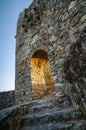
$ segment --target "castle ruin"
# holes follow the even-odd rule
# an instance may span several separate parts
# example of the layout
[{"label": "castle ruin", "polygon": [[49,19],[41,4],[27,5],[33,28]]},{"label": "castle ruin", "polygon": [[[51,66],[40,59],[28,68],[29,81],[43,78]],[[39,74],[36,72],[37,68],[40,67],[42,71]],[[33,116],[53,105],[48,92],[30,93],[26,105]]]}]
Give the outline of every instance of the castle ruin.
[{"label": "castle ruin", "polygon": [[[6,118],[6,122],[4,126],[8,125],[10,130],[40,130],[52,130],[56,129],[69,130],[85,130],[86,128],[86,119],[85,121],[86,113],[86,1],[84,0],[33,0],[33,1],[29,8],[25,9],[24,11],[20,13],[17,25],[16,44],[16,63],[15,100],[15,107],[17,104],[17,108],[13,108],[13,113]],[[41,112],[43,108],[46,118],[46,120],[43,115],[42,118],[33,114],[37,110]],[[67,122],[63,122],[63,126],[59,125],[57,117],[59,116],[58,107],[60,110],[60,118],[63,120],[67,121]],[[43,107],[43,103],[49,111],[47,116],[45,107]],[[32,111],[28,110],[31,106],[33,111],[34,109],[32,116],[31,113]],[[27,113],[29,113],[31,117],[27,117]],[[63,109],[67,110],[68,109],[69,114]],[[66,124],[69,120],[70,118],[70,123]],[[56,113],[53,113],[53,108],[54,109]],[[77,124],[80,118],[80,123]],[[47,123],[43,125],[44,122],[48,122]],[[50,103],[52,104],[47,108]],[[19,118],[19,123],[17,118],[17,117]],[[32,125],[31,121],[34,122]],[[51,124],[49,127],[49,122]],[[11,121],[10,119],[14,119]],[[15,122],[16,120],[17,124]],[[53,103],[53,107],[52,106]]]}]

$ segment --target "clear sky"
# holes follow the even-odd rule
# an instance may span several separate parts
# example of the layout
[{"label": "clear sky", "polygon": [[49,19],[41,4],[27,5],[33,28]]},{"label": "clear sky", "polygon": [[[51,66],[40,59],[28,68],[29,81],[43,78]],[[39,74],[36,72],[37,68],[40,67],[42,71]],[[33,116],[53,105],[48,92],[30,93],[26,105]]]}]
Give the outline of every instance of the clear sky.
[{"label": "clear sky", "polygon": [[28,7],[32,2],[34,0],[0,0],[0,91],[6,91],[15,89],[15,53],[16,39],[15,41],[16,30],[18,17],[20,12],[24,10],[23,9]]}]

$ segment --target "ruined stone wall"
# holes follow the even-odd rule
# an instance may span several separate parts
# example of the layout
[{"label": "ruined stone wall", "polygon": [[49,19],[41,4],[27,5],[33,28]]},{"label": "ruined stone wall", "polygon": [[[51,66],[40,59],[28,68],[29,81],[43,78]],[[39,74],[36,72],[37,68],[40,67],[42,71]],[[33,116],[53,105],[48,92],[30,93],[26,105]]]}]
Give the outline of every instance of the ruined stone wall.
[{"label": "ruined stone wall", "polygon": [[1,110],[8,107],[15,105],[15,96],[14,91],[9,91],[5,92],[0,92],[0,110]]},{"label": "ruined stone wall", "polygon": [[22,117],[27,111],[27,106],[23,105],[24,106],[15,106],[5,109],[4,108],[1,112],[0,110],[0,130],[19,130],[20,124],[20,120],[21,122]]},{"label": "ruined stone wall", "polygon": [[84,0],[34,0],[30,7],[22,12],[19,17],[17,26],[16,45],[16,89],[16,102],[17,104],[32,100],[32,91],[31,78],[31,74],[30,61],[34,53],[39,50],[44,50],[47,54],[49,61],[53,78],[54,84],[56,91],[59,91],[65,93],[65,94],[70,96],[72,103],[76,106],[80,106],[82,110],[83,109],[85,108],[86,104],[86,68],[86,15],[86,1]]}]

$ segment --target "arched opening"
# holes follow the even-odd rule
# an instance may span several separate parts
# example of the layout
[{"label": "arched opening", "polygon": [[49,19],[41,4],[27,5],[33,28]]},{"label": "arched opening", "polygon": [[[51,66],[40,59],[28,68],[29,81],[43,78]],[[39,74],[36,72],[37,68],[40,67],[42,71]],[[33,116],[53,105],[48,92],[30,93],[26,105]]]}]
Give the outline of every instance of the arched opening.
[{"label": "arched opening", "polygon": [[45,97],[52,93],[54,91],[55,91],[54,83],[53,80],[52,76],[49,62],[46,52],[42,50],[39,50],[35,52],[30,61],[31,72],[31,76],[32,90],[32,96],[33,100],[36,99],[40,99]]}]

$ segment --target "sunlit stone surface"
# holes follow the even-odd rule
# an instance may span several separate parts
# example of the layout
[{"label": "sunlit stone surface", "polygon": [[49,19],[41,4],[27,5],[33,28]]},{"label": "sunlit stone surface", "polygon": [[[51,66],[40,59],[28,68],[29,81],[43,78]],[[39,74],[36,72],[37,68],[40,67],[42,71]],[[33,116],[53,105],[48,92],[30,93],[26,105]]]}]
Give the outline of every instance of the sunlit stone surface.
[{"label": "sunlit stone surface", "polygon": [[55,90],[54,83],[51,71],[49,62],[46,52],[42,50],[40,50],[36,52],[35,53],[32,58],[30,62],[31,71],[31,75],[32,91],[32,95],[33,99],[40,99],[48,95],[49,95],[50,91],[51,93]]}]

